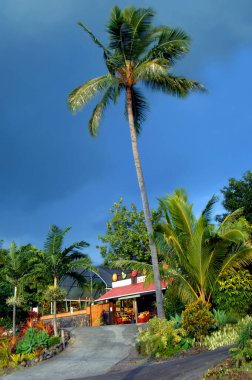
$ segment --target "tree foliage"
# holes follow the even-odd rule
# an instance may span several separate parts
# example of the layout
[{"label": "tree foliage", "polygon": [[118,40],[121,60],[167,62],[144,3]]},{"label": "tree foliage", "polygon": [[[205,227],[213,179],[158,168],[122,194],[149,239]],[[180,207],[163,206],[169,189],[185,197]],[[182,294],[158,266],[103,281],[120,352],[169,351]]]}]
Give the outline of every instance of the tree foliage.
[{"label": "tree foliage", "polygon": [[246,314],[246,313],[252,305],[252,276],[247,269],[241,269],[237,271],[228,271],[219,278],[214,296],[214,302],[219,308],[228,312],[230,311],[241,314]]},{"label": "tree foliage", "polygon": [[[252,224],[252,171],[247,171],[242,177],[239,181],[234,178],[230,178],[228,186],[224,186],[224,187],[221,191],[224,197],[224,199],[222,203],[225,209],[230,213],[231,213],[240,208],[243,208],[243,214],[248,222]],[[221,222],[228,214],[225,213],[221,215],[218,215],[216,219]]]},{"label": "tree foliage", "polygon": [[[104,264],[108,265],[117,260],[133,260],[151,263],[151,255],[149,245],[148,235],[143,211],[138,211],[135,205],[132,203],[128,209],[124,204],[122,198],[118,202],[113,204],[113,206],[110,210],[111,218],[107,223],[106,235],[99,235],[102,245],[98,247],[104,260]],[[154,226],[157,224],[160,219],[161,215],[159,211],[152,211],[152,219]]]}]

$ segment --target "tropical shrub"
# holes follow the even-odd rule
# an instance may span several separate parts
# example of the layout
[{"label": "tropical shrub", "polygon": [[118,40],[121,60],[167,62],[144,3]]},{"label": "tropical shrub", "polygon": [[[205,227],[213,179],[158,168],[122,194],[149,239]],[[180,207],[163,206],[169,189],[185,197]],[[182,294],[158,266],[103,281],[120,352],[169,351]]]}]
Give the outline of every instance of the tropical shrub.
[{"label": "tropical shrub", "polygon": [[237,312],[242,315],[246,314],[252,304],[252,276],[248,270],[244,269],[241,269],[237,271],[226,271],[224,275],[218,280],[216,290],[213,298],[215,304],[223,310],[228,311],[232,311]]},{"label": "tropical shrub", "polygon": [[23,354],[18,354],[16,353],[11,355],[10,360],[11,360],[9,364],[11,364],[12,367],[16,367],[16,366],[24,361],[30,361],[34,359],[35,359],[36,355],[35,353]]},{"label": "tropical shrub", "polygon": [[168,320],[175,316],[175,314],[180,314],[183,310],[185,306],[183,302],[181,300],[177,295],[176,289],[172,286],[168,286],[165,293],[163,301],[164,301],[164,307],[165,315]]},{"label": "tropical shrub", "polygon": [[215,322],[217,327],[220,328],[224,326],[225,326],[228,321],[228,316],[224,310],[214,309],[212,311]]},{"label": "tropical shrub", "polygon": [[199,299],[192,303],[187,305],[185,309],[182,313],[183,318],[181,325],[188,334],[193,338],[197,340],[201,340],[205,335],[207,335],[212,326],[215,324],[215,320],[213,319],[212,315],[209,310],[210,304],[203,302]]},{"label": "tropical shrub", "polygon": [[232,354],[232,356],[236,359],[236,363],[238,367],[245,363],[246,362],[251,362],[252,360],[252,319],[240,330],[238,338],[238,347],[234,349],[231,350]]},{"label": "tropical shrub", "polygon": [[61,341],[60,337],[58,336],[50,336],[47,343],[47,347],[49,348],[55,345],[60,343]]},{"label": "tropical shrub", "polygon": [[252,320],[250,320],[240,331],[238,341],[238,347],[242,349],[245,347],[248,342],[248,341],[252,339]]},{"label": "tropical shrub", "polygon": [[37,330],[33,328],[29,328],[26,333],[23,339],[18,342],[16,348],[16,352],[19,353],[23,353],[27,354],[32,352],[38,348],[41,347],[47,347],[49,338],[49,334],[47,332],[43,331],[37,331]]},{"label": "tropical shrub", "polygon": [[168,357],[180,351],[183,348],[178,344],[181,342],[181,338],[186,336],[185,330],[181,329],[175,329],[172,321],[168,321],[163,319],[153,318],[148,322],[147,329],[141,331],[137,339],[136,347],[138,352],[144,355],[150,355],[156,357]]},{"label": "tropical shrub", "polygon": [[8,367],[10,360],[11,352],[10,345],[10,341],[6,340],[7,341],[2,341],[0,344],[0,368],[4,368]]},{"label": "tropical shrub", "polygon": [[228,324],[219,330],[218,331],[214,331],[210,336],[206,336],[202,341],[202,345],[206,346],[208,349],[213,350],[219,347],[225,346],[232,345],[236,343],[238,339],[239,333],[251,320],[252,322],[252,318],[248,316],[245,316],[247,317],[241,319],[237,324],[231,324],[233,325]]},{"label": "tropical shrub", "polygon": [[181,326],[182,320],[182,314],[175,314],[175,316],[173,316],[170,318],[173,323],[175,328],[179,328]]},{"label": "tropical shrub", "polygon": [[45,293],[45,299],[46,299],[50,301],[58,301],[63,300],[66,296],[66,290],[63,288],[51,286],[49,286]]},{"label": "tropical shrub", "polygon": [[226,313],[227,317],[227,323],[230,324],[236,324],[245,316],[242,316],[236,312],[231,311]]},{"label": "tropical shrub", "polygon": [[209,350],[213,350],[219,347],[231,345],[235,344],[237,340],[238,334],[237,330],[237,326],[233,325],[226,325],[220,330],[213,332],[210,336],[206,336],[202,341],[202,345],[207,347]]}]

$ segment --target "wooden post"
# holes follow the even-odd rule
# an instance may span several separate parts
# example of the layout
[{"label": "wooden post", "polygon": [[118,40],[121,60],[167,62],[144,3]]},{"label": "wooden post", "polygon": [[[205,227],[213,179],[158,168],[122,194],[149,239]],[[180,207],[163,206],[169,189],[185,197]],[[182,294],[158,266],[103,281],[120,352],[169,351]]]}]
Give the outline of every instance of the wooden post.
[{"label": "wooden post", "polygon": [[136,297],[133,301],[133,305],[135,316],[135,320],[137,324],[138,307],[137,306],[137,301]]},{"label": "wooden post", "polygon": [[65,349],[65,338],[64,331],[65,330],[61,329],[61,340],[63,349]]},{"label": "wooden post", "polygon": [[92,327],[92,306],[90,302],[90,327]]}]

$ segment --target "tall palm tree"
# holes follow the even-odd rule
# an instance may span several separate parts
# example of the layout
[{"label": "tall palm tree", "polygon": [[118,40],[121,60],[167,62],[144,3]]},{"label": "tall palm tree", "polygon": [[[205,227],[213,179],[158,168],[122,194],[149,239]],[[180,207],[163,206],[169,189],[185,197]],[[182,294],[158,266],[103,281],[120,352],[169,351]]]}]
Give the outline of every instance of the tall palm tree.
[{"label": "tall palm tree", "polygon": [[164,213],[165,219],[164,223],[159,226],[156,233],[157,243],[161,250],[166,250],[168,264],[170,259],[176,256],[177,264],[171,263],[169,267],[162,270],[162,276],[175,279],[172,283],[177,289],[178,295],[186,302],[198,299],[209,302],[219,279],[227,270],[234,270],[247,265],[252,262],[252,247],[248,240],[247,225],[240,217],[242,210],[238,210],[226,218],[217,228],[211,224],[211,211],[213,206],[216,201],[216,197],[212,197],[205,209],[197,220],[193,214],[192,205],[188,203],[186,194],[184,190],[178,188],[171,197],[169,194],[165,199],[160,199],[160,203]]},{"label": "tall palm tree", "polygon": [[170,95],[181,97],[187,96],[191,91],[204,89],[202,85],[195,81],[173,75],[169,72],[176,60],[180,58],[189,51],[190,39],[182,30],[163,26],[153,27],[152,22],[155,12],[151,9],[128,7],[122,10],[116,5],[112,10],[107,30],[109,37],[108,47],[98,40],[96,36],[83,24],[78,23],[90,36],[96,45],[102,49],[105,62],[108,72],[104,75],[91,79],[75,89],[70,93],[68,101],[70,107],[73,112],[80,110],[96,95],[103,93],[102,98],[95,107],[88,125],[91,136],[96,136],[105,109],[111,100],[115,103],[121,93],[125,92],[126,104],[125,110],[128,120],[137,176],[140,189],[149,240],[156,290],[157,309],[159,317],[164,317],[157,252],[153,235],[153,229],[148,199],[143,176],[138,149],[137,138],[141,130],[141,125],[145,118],[145,113],[148,109],[148,104],[142,92],[136,85],[141,82],[152,90],[158,90]]},{"label": "tall palm tree", "polygon": [[[34,270],[29,274],[38,280],[53,285],[53,289],[51,289],[51,293],[57,293],[59,282],[66,274],[76,280],[79,284],[83,284],[85,280],[84,277],[74,270],[77,268],[88,268],[92,267],[91,260],[88,255],[81,252],[82,249],[87,247],[90,245],[84,241],[76,242],[65,248],[63,248],[63,244],[65,236],[70,229],[69,227],[62,229],[52,224],[48,233],[44,246],[44,250],[39,252],[34,260]],[[53,311],[54,317],[53,322],[55,335],[57,335],[56,316],[56,300],[53,296]]]}]

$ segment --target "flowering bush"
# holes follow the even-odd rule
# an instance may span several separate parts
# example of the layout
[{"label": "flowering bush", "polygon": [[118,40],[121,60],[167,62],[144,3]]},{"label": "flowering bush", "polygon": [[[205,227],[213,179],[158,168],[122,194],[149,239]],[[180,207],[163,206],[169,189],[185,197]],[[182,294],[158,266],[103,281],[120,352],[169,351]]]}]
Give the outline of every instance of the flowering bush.
[{"label": "flowering bush", "polygon": [[19,329],[20,327],[19,338],[22,338],[26,333],[28,329],[33,328],[34,328],[39,331],[43,331],[47,332],[50,336],[53,335],[53,327],[51,323],[44,323],[41,319],[40,315],[38,315],[38,313],[31,311],[28,312],[29,317],[27,319],[26,317],[25,323],[21,324],[20,323]]}]

